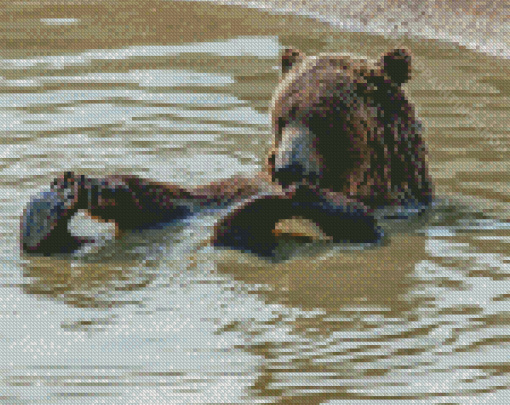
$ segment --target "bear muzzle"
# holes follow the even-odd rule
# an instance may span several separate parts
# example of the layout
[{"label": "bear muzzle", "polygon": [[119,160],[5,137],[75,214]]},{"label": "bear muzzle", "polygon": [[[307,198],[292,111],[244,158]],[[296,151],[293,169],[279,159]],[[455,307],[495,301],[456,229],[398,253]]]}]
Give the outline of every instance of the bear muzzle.
[{"label": "bear muzzle", "polygon": [[285,188],[293,184],[300,183],[317,184],[320,177],[321,171],[320,157],[315,147],[315,138],[309,129],[301,125],[296,124],[287,126],[283,129],[281,141],[277,149],[274,166],[274,176],[276,181]]}]

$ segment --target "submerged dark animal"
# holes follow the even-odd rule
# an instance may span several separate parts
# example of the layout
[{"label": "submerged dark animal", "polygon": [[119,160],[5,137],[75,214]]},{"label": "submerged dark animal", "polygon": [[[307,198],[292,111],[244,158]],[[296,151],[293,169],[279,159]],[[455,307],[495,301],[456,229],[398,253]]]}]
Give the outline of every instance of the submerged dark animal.
[{"label": "submerged dark animal", "polygon": [[120,231],[153,227],[191,216],[205,208],[233,207],[216,225],[212,244],[240,249],[271,257],[278,242],[274,226],[281,220],[298,217],[310,219],[337,242],[373,243],[381,239],[381,231],[367,208],[418,203],[426,206],[432,198],[419,122],[400,85],[410,78],[410,56],[407,51],[398,49],[384,55],[378,63],[372,64],[333,54],[322,54],[310,58],[295,50],[287,50],[282,57],[283,76],[272,102],[274,145],[269,155],[267,169],[252,178],[235,177],[218,182],[192,188],[154,182],[134,176],[108,176],[104,178],[92,178],[68,172],[55,179],[50,188],[30,201],[21,219],[21,246],[24,251],[46,254],[74,251],[88,241],[71,235],[68,229],[68,222],[78,210],[85,210],[95,219],[114,222]]}]

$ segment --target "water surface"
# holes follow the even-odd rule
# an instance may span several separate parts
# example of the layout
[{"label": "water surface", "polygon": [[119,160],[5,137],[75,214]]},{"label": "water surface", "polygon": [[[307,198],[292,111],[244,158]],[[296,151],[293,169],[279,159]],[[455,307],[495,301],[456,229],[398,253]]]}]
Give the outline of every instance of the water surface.
[{"label": "water surface", "polygon": [[[129,1],[42,7],[3,2],[0,18],[3,44],[0,54],[0,202],[2,210],[0,256],[0,404],[311,403],[385,404],[390,403],[508,403],[510,216],[509,162],[510,68],[508,61],[436,41],[387,39],[375,35],[341,32],[325,24],[302,18],[201,3]],[[174,226],[127,235],[115,241],[111,228],[94,226],[81,217],[72,223],[75,230],[100,236],[100,242],[71,255],[47,258],[21,254],[18,245],[18,220],[30,196],[44,189],[64,169],[93,176],[127,174],[190,185],[260,170],[271,141],[267,107],[279,76],[279,56],[283,47],[297,47],[310,54],[332,50],[372,58],[402,43],[413,50],[415,72],[407,90],[423,120],[437,202],[424,216],[407,221],[384,221],[386,243],[371,249],[287,240],[280,249],[281,261],[271,262],[240,252],[212,249],[206,242],[220,213],[208,213]]]}]

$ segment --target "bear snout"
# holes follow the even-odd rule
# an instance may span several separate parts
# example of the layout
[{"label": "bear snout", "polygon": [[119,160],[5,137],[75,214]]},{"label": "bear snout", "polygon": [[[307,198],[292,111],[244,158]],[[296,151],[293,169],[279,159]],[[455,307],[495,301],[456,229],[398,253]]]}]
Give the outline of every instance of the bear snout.
[{"label": "bear snout", "polygon": [[321,171],[320,157],[315,148],[315,136],[309,129],[299,125],[291,125],[283,128],[281,141],[276,153],[274,163],[274,180],[284,187],[287,187],[293,184],[305,182],[309,184],[317,184]]},{"label": "bear snout", "polygon": [[312,178],[318,176],[314,173],[306,173],[304,167],[296,163],[292,163],[292,164],[281,167],[275,167],[275,179],[283,188],[287,188],[292,185],[298,183],[302,183],[304,179],[311,177],[309,182],[315,183]]}]

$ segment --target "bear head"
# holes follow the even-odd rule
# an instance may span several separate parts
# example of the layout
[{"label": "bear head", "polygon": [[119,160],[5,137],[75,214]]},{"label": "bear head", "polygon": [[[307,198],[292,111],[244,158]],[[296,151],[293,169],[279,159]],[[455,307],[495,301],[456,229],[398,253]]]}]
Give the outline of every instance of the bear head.
[{"label": "bear head", "polygon": [[298,50],[289,49],[284,52],[282,59],[282,77],[272,101],[272,120],[274,144],[268,160],[268,167],[273,180],[285,187],[294,184],[308,183],[325,190],[343,193],[349,198],[362,202],[371,207],[412,203],[429,203],[432,192],[427,170],[426,152],[421,133],[421,126],[413,107],[407,99],[401,86],[411,78],[411,53],[405,49],[396,49],[382,55],[379,61],[371,62],[337,54],[326,53],[315,56],[307,56]]}]

